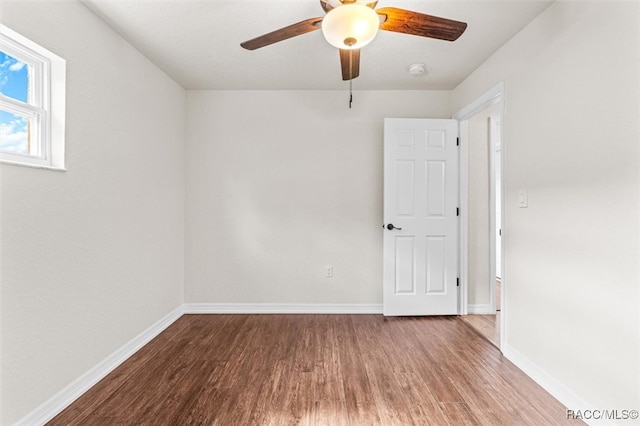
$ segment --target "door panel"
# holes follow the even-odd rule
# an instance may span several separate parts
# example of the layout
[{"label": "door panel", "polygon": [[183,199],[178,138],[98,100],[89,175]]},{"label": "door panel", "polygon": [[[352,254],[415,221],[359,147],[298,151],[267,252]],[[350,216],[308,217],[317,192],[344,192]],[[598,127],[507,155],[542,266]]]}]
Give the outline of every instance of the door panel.
[{"label": "door panel", "polygon": [[445,275],[446,257],[446,241],[444,236],[426,236],[426,268],[427,274],[426,290],[427,294],[443,294],[446,290],[446,279]]},{"label": "door panel", "polygon": [[415,237],[399,237],[396,239],[395,252],[396,276],[395,277],[395,290],[396,294],[415,294],[415,273],[414,275],[415,266],[414,262],[415,256]]},{"label": "door panel", "polygon": [[415,194],[414,187],[414,163],[410,161],[398,161],[396,164],[395,177],[396,175],[396,200],[395,204],[396,208],[396,212],[398,216],[412,217],[414,214],[414,198]]},{"label": "door panel", "polygon": [[[385,119],[384,174],[384,264],[383,269],[384,315],[441,315],[456,314],[458,309],[457,269],[458,265],[458,222],[456,212],[458,205],[458,154],[456,144],[458,126],[456,120]],[[386,227],[390,224],[394,225],[391,230]]]},{"label": "door panel", "polygon": [[445,216],[445,162],[441,161],[426,161],[426,182],[425,184],[427,193],[426,196],[426,212],[428,217],[441,217]]}]

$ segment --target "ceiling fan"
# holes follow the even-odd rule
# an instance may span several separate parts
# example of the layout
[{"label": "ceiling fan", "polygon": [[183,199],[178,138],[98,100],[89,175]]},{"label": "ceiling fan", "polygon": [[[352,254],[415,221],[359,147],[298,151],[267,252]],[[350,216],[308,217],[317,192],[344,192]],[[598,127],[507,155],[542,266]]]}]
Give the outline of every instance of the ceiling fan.
[{"label": "ceiling fan", "polygon": [[466,23],[392,7],[374,9],[379,1],[363,0],[320,0],[321,7],[326,13],[325,17],[310,18],[241,43],[242,48],[254,50],[297,36],[321,29],[326,40],[339,49],[343,80],[352,80],[359,76],[360,49],[374,39],[379,29],[395,32],[450,41],[456,41],[468,27]]}]

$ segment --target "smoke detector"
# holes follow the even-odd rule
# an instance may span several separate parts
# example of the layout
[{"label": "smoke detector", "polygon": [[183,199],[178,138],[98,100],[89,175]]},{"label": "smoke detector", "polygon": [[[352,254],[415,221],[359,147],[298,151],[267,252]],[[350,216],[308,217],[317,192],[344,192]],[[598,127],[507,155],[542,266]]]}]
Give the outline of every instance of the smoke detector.
[{"label": "smoke detector", "polygon": [[426,74],[426,64],[416,63],[411,65],[410,65],[408,70],[409,74],[415,77],[420,76]]}]

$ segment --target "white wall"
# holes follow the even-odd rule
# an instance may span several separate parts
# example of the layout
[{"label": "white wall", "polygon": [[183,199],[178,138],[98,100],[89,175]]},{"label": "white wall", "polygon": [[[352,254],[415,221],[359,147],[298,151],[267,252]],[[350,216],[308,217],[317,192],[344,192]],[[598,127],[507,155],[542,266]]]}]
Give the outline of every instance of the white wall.
[{"label": "white wall", "polygon": [[[506,190],[504,236],[505,241],[506,333],[505,351],[525,359],[562,387],[597,409],[630,409],[640,406],[639,235],[639,74],[639,4],[635,2],[560,2],[549,7],[532,23],[488,60],[452,93],[454,110],[458,110],[501,81],[505,81],[506,107],[504,144]],[[528,189],[529,207],[523,210],[517,206],[517,189]]]},{"label": "white wall", "polygon": [[2,2],[3,23],[67,60],[67,116],[66,160],[67,172],[55,172],[1,164],[1,313],[2,347],[0,424],[11,425],[182,303],[183,288],[184,204],[184,91],[78,2]]},{"label": "white wall", "polygon": [[[348,109],[348,91],[188,91],[187,96],[187,137],[186,302],[211,303],[315,303],[378,304],[382,302],[382,150],[384,117],[451,117],[450,92],[411,91],[354,93],[354,108]],[[324,265],[334,265],[334,279],[324,278]]]}]

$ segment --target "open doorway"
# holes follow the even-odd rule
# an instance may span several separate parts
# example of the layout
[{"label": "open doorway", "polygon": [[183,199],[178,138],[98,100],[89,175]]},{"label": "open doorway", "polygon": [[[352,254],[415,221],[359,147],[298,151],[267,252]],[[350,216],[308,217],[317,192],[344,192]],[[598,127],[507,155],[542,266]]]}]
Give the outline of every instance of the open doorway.
[{"label": "open doorway", "polygon": [[454,116],[460,122],[461,149],[460,153],[461,159],[461,233],[462,319],[493,343],[499,347],[503,328],[504,299],[503,294],[504,281],[502,264],[503,254],[502,233],[502,191],[503,145],[502,141],[503,107],[502,86],[498,86],[475,102]]},{"label": "open doorway", "polygon": [[498,316],[501,310],[502,259],[502,156],[501,129],[501,104],[496,104],[500,107],[500,111],[495,111],[488,117],[489,143],[489,160],[490,168],[489,172],[490,188],[490,217],[493,222],[493,240],[494,246],[490,254],[494,254],[490,260],[494,266],[491,273],[495,280],[494,296],[492,296],[495,302],[495,310]]}]

